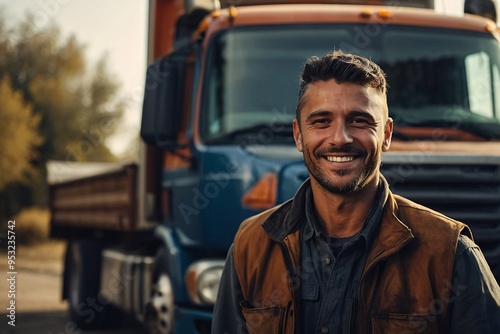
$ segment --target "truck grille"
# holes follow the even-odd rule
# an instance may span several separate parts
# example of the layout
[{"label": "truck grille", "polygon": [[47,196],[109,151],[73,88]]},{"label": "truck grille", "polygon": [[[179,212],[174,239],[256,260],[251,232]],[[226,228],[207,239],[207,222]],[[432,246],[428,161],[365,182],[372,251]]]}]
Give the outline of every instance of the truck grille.
[{"label": "truck grille", "polygon": [[394,156],[384,156],[381,171],[388,181],[393,192],[465,223],[471,228],[475,241],[481,248],[497,280],[500,281],[500,158],[479,157],[473,161],[471,157],[449,156],[427,156],[417,164],[408,163],[410,157],[392,155]]}]

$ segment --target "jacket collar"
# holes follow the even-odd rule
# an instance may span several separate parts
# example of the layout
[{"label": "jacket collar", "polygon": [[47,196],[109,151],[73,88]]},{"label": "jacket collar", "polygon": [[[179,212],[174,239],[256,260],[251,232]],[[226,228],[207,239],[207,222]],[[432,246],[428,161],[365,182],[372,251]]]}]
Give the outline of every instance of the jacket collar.
[{"label": "jacket collar", "polygon": [[398,204],[393,194],[389,191],[388,197],[384,209],[378,234],[373,243],[365,267],[366,270],[374,263],[383,258],[398,251],[412,241],[414,237],[410,228],[401,221],[398,217]]},{"label": "jacket collar", "polygon": [[[367,267],[373,261],[390,253],[396,252],[410,242],[413,238],[411,231],[402,221],[397,218],[398,205],[391,191],[387,189],[387,199],[383,210],[381,222],[378,233],[378,237],[375,236],[367,262]],[[283,204],[266,219],[262,225],[269,237],[276,242],[282,242],[286,236],[299,230],[305,219],[305,204],[307,191],[310,186],[310,179],[307,179],[299,188],[294,197]],[[380,175],[382,182],[388,182]]]},{"label": "jacket collar", "polygon": [[307,189],[310,188],[310,179],[308,178],[299,188],[293,198],[284,203],[263,222],[262,226],[271,239],[277,242],[281,242],[286,236],[300,229],[302,223],[305,217],[305,202]]}]

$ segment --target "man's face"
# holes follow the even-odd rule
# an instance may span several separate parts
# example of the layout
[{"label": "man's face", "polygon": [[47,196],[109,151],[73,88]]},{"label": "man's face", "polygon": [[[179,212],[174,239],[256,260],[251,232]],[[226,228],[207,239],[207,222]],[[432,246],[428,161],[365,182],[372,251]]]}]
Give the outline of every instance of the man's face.
[{"label": "man's face", "polygon": [[328,81],[319,81],[309,84],[304,96],[304,100],[299,119],[295,120],[293,126],[295,143],[299,151],[303,152],[305,163],[311,176],[311,182],[329,192],[338,194],[355,193],[363,189],[368,185],[377,186],[382,152],[389,150],[392,131],[392,120],[386,116],[386,101],[383,95],[373,88],[351,83],[338,84],[333,79]]}]

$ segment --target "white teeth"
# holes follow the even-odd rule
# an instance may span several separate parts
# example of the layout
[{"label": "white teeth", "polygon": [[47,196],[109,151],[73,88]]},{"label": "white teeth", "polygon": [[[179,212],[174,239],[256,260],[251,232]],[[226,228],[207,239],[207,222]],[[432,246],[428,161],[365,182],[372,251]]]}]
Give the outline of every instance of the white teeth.
[{"label": "white teeth", "polygon": [[354,158],[353,156],[341,157],[331,156],[327,156],[327,160],[333,162],[348,162],[354,160]]}]

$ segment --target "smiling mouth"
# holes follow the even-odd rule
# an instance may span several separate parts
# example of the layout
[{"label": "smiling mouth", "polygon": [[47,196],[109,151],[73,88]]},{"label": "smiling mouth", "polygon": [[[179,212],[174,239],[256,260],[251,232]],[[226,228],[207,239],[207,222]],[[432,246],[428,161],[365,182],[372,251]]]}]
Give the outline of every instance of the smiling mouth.
[{"label": "smiling mouth", "polygon": [[354,157],[352,156],[341,156],[343,157],[335,156],[326,156],[326,159],[331,162],[349,162],[354,160]]}]

